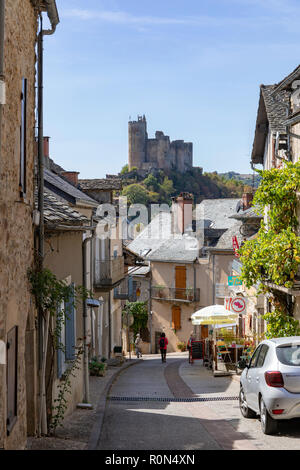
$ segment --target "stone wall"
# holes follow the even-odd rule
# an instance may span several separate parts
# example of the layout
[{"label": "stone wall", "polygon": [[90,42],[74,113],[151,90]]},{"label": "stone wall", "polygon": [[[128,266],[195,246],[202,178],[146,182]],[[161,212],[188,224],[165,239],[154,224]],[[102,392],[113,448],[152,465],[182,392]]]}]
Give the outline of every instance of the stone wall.
[{"label": "stone wall", "polygon": [[[34,229],[32,220],[34,169],[35,83],[35,46],[37,26],[37,18],[30,0],[6,0],[5,21],[5,63],[6,103],[3,107],[2,122],[2,131],[0,171],[0,315],[0,339],[7,342],[7,333],[13,326],[18,326],[17,404],[17,420],[9,436],[7,436],[6,421],[6,366],[0,365],[0,448],[15,449],[23,448],[26,442],[27,427],[26,400],[30,401],[32,413],[36,413],[35,400],[36,396],[35,377],[35,363],[36,350],[31,343],[31,365],[25,368],[25,357],[29,357],[25,339],[26,325],[28,330],[27,337],[35,338],[34,307],[27,276],[27,270],[33,265],[34,253],[33,247]],[[26,177],[27,189],[25,198],[20,197],[19,187],[20,169],[20,134],[22,77],[28,79],[27,110],[27,160]],[[31,384],[30,395],[26,396],[26,372],[27,382]],[[31,416],[33,420],[30,425],[32,432],[35,427],[35,416]]]},{"label": "stone wall", "polygon": [[169,136],[164,135],[163,131],[156,131],[155,138],[149,139],[147,132],[147,123],[145,117],[138,117],[138,121],[129,121],[129,170],[136,166],[140,170],[149,170],[152,168],[159,168],[167,171],[174,168],[183,173],[193,166],[193,144],[184,142],[183,140],[178,140],[171,142]]}]

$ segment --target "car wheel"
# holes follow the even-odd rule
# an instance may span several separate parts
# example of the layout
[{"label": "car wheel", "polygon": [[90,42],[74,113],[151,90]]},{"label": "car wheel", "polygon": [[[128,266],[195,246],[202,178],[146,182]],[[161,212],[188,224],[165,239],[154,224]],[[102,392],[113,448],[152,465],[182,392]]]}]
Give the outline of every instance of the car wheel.
[{"label": "car wheel", "polygon": [[277,431],[277,425],[278,425],[277,421],[272,418],[268,412],[266,408],[266,406],[262,398],[261,397],[260,404],[260,416],[261,426],[263,433],[268,435],[275,434]]},{"label": "car wheel", "polygon": [[241,386],[239,396],[239,405],[241,413],[245,418],[254,418],[256,417],[256,413],[248,407],[248,406],[243,388]]}]

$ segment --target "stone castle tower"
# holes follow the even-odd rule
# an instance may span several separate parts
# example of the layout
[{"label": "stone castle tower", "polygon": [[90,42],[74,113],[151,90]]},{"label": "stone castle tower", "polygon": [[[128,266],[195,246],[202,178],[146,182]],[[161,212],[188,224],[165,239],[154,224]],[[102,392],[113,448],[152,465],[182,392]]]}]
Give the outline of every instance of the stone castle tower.
[{"label": "stone castle tower", "polygon": [[175,169],[182,173],[193,167],[193,144],[184,142],[183,140],[170,141],[169,136],[165,136],[163,132],[157,131],[154,139],[149,139],[147,132],[147,124],[145,116],[138,116],[138,121],[129,121],[128,127],[129,129],[129,157],[128,162],[130,171],[134,166],[139,170],[147,171],[153,168],[167,170]]}]

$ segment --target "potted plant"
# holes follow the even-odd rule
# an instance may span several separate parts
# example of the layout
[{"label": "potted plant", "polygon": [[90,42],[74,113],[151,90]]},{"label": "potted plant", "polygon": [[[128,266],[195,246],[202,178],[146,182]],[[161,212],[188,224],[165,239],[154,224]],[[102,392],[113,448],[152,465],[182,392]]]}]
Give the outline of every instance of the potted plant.
[{"label": "potted plant", "polygon": [[193,301],[194,299],[194,289],[192,287],[188,287],[187,289],[186,287],[186,296],[187,300]]},{"label": "potted plant", "polygon": [[107,367],[107,363],[102,361],[103,360],[99,361],[98,360],[96,357],[94,357],[90,360],[89,365],[90,376],[104,376],[106,372]]},{"label": "potted plant", "polygon": [[182,352],[186,351],[186,343],[184,342],[178,342],[177,344],[177,348]]}]

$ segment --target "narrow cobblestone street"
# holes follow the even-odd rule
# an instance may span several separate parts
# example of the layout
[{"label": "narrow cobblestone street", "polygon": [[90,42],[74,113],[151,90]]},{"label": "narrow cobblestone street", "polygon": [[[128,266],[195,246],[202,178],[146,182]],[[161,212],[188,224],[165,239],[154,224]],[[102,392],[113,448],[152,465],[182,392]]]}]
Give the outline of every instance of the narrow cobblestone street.
[{"label": "narrow cobblestone street", "polygon": [[261,432],[259,420],[247,420],[241,417],[238,403],[239,377],[213,377],[211,372],[204,368],[201,361],[195,361],[193,365],[188,364],[187,354],[168,354],[167,363],[163,365],[158,355],[144,356],[140,363],[123,371],[111,388],[98,449],[113,450],[217,450],[228,449],[248,450],[299,449],[300,428],[299,421],[281,422],[279,435],[267,436]]}]

